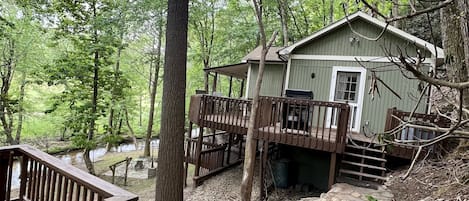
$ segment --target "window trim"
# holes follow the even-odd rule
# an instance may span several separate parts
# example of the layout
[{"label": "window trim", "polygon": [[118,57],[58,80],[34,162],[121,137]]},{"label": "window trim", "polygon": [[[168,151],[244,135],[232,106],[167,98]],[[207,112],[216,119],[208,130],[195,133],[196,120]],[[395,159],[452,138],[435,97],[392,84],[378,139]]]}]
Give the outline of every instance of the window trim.
[{"label": "window trim", "polygon": [[330,86],[329,101],[334,101],[335,92],[337,80],[337,73],[340,72],[356,72],[360,73],[360,77],[358,93],[359,93],[357,97],[358,97],[357,103],[353,103],[357,105],[357,113],[355,117],[356,118],[355,127],[355,128],[350,130],[356,132],[360,132],[361,121],[361,117],[363,108],[363,102],[365,91],[366,80],[367,74],[366,76],[367,71],[365,68],[361,67],[339,66],[333,66],[332,69],[331,81]]}]

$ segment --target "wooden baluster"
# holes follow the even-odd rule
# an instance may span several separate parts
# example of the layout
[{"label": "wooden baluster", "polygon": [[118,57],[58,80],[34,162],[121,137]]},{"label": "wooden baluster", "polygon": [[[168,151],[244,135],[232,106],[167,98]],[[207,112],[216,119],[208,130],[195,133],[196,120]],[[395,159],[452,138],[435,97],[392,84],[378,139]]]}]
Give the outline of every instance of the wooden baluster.
[{"label": "wooden baluster", "polygon": [[35,168],[36,164],[34,160],[29,160],[28,173],[28,182],[27,193],[26,197],[29,199],[32,199],[33,190],[34,186],[33,183],[35,179],[34,180]]},{"label": "wooden baluster", "polygon": [[7,184],[8,172],[8,165],[9,163],[7,159],[3,158],[3,155],[1,159],[0,157],[0,200],[6,200],[7,193],[6,193],[10,187],[5,184]]},{"label": "wooden baluster", "polygon": [[83,187],[83,190],[82,201],[87,201],[88,195],[88,189],[85,187]]},{"label": "wooden baluster", "polygon": [[88,200],[93,201],[94,201],[95,197],[94,199],[95,194],[96,193],[91,191],[90,194],[90,199]]},{"label": "wooden baluster", "polygon": [[44,186],[45,194],[45,200],[48,201],[49,201],[50,196],[50,192],[52,185],[51,187],[52,173],[52,169],[48,168],[47,174],[46,177],[46,182]]},{"label": "wooden baluster", "polygon": [[60,174],[58,174],[58,180],[57,187],[58,187],[57,189],[56,196],[55,196],[57,201],[60,201],[62,197],[61,198],[62,190],[64,187],[63,183],[63,179],[64,177]]},{"label": "wooden baluster", "polygon": [[41,170],[45,167],[38,161],[37,162],[38,164],[36,173],[35,177],[36,175],[35,191],[34,200],[38,201],[39,199],[40,201],[41,182],[42,178],[41,176],[43,171]]},{"label": "wooden baluster", "polygon": [[40,200],[43,201],[44,201],[46,191],[47,187],[46,183],[47,179],[47,169],[48,169],[44,164],[43,167],[41,176],[41,180],[40,195]]},{"label": "wooden baluster", "polygon": [[80,200],[81,190],[81,185],[77,183],[76,186],[75,201],[79,201]]},{"label": "wooden baluster", "polygon": [[73,197],[75,188],[75,182],[71,181],[73,180],[67,179],[70,183],[70,184],[67,201],[73,201]]},{"label": "wooden baluster", "polygon": [[327,109],[325,106],[323,117],[322,124],[321,128],[322,126],[321,141],[322,146],[321,149],[324,150],[325,150],[325,143],[326,141],[324,140],[326,120],[327,112],[326,113]]},{"label": "wooden baluster", "polygon": [[8,162],[8,175],[7,179],[6,196],[6,201],[10,201],[11,193],[12,174],[13,166],[13,158],[14,152],[12,151],[10,151]]},{"label": "wooden baluster", "polygon": [[[57,191],[56,193],[57,179],[58,173],[54,171],[52,174],[51,187],[50,193],[51,195],[50,194],[51,201],[55,201],[56,199],[55,200],[56,195]],[[61,186],[57,187],[60,188],[60,187]]]},{"label": "wooden baluster", "polygon": [[29,160],[27,156],[23,155],[21,158],[21,165],[20,182],[20,188],[19,197],[21,201],[24,197],[26,193],[26,190],[28,178],[28,162]]}]

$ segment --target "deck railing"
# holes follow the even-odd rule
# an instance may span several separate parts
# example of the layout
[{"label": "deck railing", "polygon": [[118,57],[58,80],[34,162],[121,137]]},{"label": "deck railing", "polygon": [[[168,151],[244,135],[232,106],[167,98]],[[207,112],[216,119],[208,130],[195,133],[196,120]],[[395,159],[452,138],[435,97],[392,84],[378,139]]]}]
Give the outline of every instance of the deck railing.
[{"label": "deck railing", "polygon": [[202,127],[207,127],[219,130],[221,130],[237,134],[245,134],[246,132],[249,116],[251,112],[251,100],[235,99],[222,97],[203,95],[196,95],[192,97],[189,116],[191,121]]},{"label": "deck railing", "polygon": [[[11,201],[9,200],[47,201],[51,200],[76,201],[134,201],[139,200],[137,196],[107,182],[99,178],[87,173],[52,156],[27,145],[20,145],[16,146],[0,147],[0,200]],[[20,165],[20,185],[17,197],[13,196],[15,190],[12,191],[11,186],[13,178],[13,165],[14,161],[19,161]]]},{"label": "deck railing", "polygon": [[350,108],[347,103],[326,102],[303,99],[279,97],[260,97],[259,110],[256,124],[259,131],[254,135],[260,139],[297,146],[333,152],[342,152],[345,142],[348,126],[348,121],[350,113]]},{"label": "deck railing", "polygon": [[[348,120],[350,116],[350,108],[348,104],[344,103],[313,101],[313,100],[278,97],[270,97],[262,96],[260,99],[255,126],[255,130],[254,137],[258,139],[321,150],[341,153],[345,143],[346,135],[348,128]],[[247,100],[219,97],[204,95],[197,95],[192,97],[190,112],[190,121],[202,127],[206,127],[238,134],[246,134],[248,125],[248,121],[251,110],[251,101]]]},{"label": "deck railing", "polygon": [[[411,124],[418,125],[433,126],[435,125],[444,128],[450,127],[450,121],[435,114],[431,114],[413,113],[409,119],[410,112],[401,111],[395,108],[391,108],[387,111],[385,127],[385,131],[392,131],[401,125],[401,120],[405,122],[410,122]],[[385,138],[396,142],[403,143],[418,144],[420,140],[427,140],[432,139],[442,134],[443,133],[421,128],[416,128],[405,126],[394,131],[392,135],[385,136]],[[388,154],[390,155],[408,159],[412,158],[416,150],[412,148],[405,146],[393,145],[388,148]],[[424,150],[432,150],[433,146],[427,148]]]},{"label": "deck railing", "polygon": [[[437,126],[445,128],[450,126],[450,121],[445,118],[442,118],[435,114],[431,114],[413,113],[409,119],[410,112],[401,111],[395,108],[388,109],[386,118],[385,131],[389,131],[397,127],[401,124],[400,120],[406,122],[410,122],[411,124],[429,126]],[[407,142],[411,143],[416,142],[421,139],[426,140],[434,138],[441,134],[441,133],[422,128],[418,129],[404,126],[404,127],[401,131],[396,133],[392,136],[394,140],[401,142]]]},{"label": "deck railing", "polygon": [[[226,145],[222,145],[205,141],[202,141],[202,146],[201,157],[200,155],[201,161],[200,166],[208,170],[211,170],[223,167],[223,162]],[[198,138],[193,138],[191,139],[186,139],[187,143],[186,145],[186,149],[189,148],[189,150],[186,150],[187,155],[185,160],[190,163],[195,164],[197,159],[197,154],[196,156],[197,149],[197,145]]]}]

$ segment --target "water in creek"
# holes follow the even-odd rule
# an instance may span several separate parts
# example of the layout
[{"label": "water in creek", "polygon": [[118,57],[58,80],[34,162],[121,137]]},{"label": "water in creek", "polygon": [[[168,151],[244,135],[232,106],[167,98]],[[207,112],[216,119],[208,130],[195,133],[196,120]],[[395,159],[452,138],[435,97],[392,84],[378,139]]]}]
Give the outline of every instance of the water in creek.
[{"label": "water in creek", "polygon": [[[84,165],[83,156],[83,151],[74,151],[66,154],[54,155],[60,159],[64,162],[68,164],[75,165]],[[137,142],[137,148],[134,143],[122,144],[111,149],[111,152],[128,152],[137,150],[143,150],[144,146],[144,141]],[[19,188],[20,182],[19,178],[21,167],[20,169],[20,164],[17,160],[13,163],[12,178],[12,189]],[[97,160],[101,157],[105,155],[107,152],[106,148],[102,147],[98,148],[90,151],[90,157],[93,162]],[[152,140],[151,145],[153,149],[157,149],[159,146],[159,140]]]}]

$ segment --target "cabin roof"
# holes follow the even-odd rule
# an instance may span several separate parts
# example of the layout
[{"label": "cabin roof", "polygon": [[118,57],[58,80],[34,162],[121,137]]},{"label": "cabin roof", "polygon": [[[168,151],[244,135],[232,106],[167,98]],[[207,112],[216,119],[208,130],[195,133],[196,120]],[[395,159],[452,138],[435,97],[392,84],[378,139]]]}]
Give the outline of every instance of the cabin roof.
[{"label": "cabin roof", "polygon": [[241,79],[245,79],[247,77],[247,73],[249,68],[249,66],[248,62],[241,62],[243,63],[232,64],[221,66],[213,67],[205,69],[204,70],[204,71],[218,73],[223,75],[230,76]]},{"label": "cabin roof", "polygon": [[364,20],[374,25],[383,29],[386,27],[386,31],[394,34],[399,37],[403,39],[414,43],[418,46],[424,48],[428,51],[434,56],[440,58],[444,58],[444,53],[442,48],[433,45],[433,44],[419,38],[391,25],[386,26],[386,23],[360,11],[355,13],[333,23],[328,26],[301,40],[289,46],[282,49],[277,52],[281,55],[289,55],[298,47],[304,46],[304,45],[329,33],[334,31],[343,26],[347,26],[349,22],[359,19]]},{"label": "cabin roof", "polygon": [[[257,63],[260,61],[262,46],[258,46],[253,50],[245,56],[243,57],[241,62],[239,63],[220,66],[204,69],[204,71],[212,72],[234,77],[236,78],[245,79],[247,78],[247,73],[249,69],[249,63]],[[285,63],[285,61],[280,58],[277,52],[284,47],[271,47],[268,52],[266,56],[266,63]]]},{"label": "cabin roof", "polygon": [[[277,52],[285,47],[278,47],[272,46],[274,47],[270,47],[268,53],[267,51],[266,60],[268,62],[284,62],[279,56]],[[262,50],[262,46],[259,46],[242,58],[242,62],[251,61],[260,61],[261,54]]]}]

